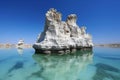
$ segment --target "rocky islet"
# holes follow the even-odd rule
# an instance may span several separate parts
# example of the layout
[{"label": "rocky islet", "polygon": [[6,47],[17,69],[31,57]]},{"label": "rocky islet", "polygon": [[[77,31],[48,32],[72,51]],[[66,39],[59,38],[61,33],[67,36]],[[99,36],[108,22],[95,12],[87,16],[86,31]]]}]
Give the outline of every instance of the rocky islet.
[{"label": "rocky islet", "polygon": [[81,27],[77,25],[76,20],[77,22],[77,18],[76,14],[72,14],[68,15],[67,19],[65,20],[67,21],[62,21],[62,14],[58,12],[57,11],[56,9],[52,8],[51,9],[50,8],[48,12],[47,10],[45,22],[44,31],[39,35],[37,40],[36,43],[33,44],[33,48],[35,49],[36,53],[66,53],[75,52],[77,50],[89,50],[89,49],[91,50],[93,46],[92,39],[91,35],[87,33],[86,32],[86,27]]}]

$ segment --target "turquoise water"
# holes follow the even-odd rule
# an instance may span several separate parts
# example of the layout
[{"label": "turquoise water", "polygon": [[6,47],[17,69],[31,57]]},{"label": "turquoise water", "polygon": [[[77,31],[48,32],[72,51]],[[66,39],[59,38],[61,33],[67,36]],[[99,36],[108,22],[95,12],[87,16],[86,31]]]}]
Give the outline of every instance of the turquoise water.
[{"label": "turquoise water", "polygon": [[120,80],[120,48],[94,48],[94,50],[92,51],[77,51],[77,52],[73,54],[57,55],[47,55],[39,54],[41,55],[34,54],[34,49],[17,49],[14,48],[10,49],[0,49],[0,80]]}]

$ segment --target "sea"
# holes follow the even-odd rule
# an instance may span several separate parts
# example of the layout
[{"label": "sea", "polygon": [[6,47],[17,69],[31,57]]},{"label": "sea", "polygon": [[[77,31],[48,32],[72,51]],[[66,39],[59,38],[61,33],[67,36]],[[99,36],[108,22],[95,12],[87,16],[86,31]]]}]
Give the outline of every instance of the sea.
[{"label": "sea", "polygon": [[98,47],[94,47],[92,51],[78,51],[74,53],[68,54],[35,54],[35,50],[32,48],[19,49],[13,48],[0,48],[0,80],[120,80],[120,48],[116,48]]}]

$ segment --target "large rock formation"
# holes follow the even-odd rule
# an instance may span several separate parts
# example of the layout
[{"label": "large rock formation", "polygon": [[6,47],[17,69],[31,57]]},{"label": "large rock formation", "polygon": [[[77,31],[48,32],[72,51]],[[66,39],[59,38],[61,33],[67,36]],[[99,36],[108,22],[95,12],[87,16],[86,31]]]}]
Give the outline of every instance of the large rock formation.
[{"label": "large rock formation", "polygon": [[35,52],[48,53],[54,52],[57,53],[55,52],[62,53],[66,53],[73,52],[77,49],[91,49],[93,45],[92,40],[92,39],[91,35],[87,34],[86,31],[86,27],[81,27],[81,28],[76,24],[77,18],[78,17],[74,14],[72,14],[68,15],[67,20],[65,21],[61,21],[62,16],[61,13],[57,12],[57,10],[52,8],[48,11],[47,11],[46,15],[46,19],[45,23],[44,30],[38,37],[37,41],[36,42],[33,46],[33,48],[37,51]]}]

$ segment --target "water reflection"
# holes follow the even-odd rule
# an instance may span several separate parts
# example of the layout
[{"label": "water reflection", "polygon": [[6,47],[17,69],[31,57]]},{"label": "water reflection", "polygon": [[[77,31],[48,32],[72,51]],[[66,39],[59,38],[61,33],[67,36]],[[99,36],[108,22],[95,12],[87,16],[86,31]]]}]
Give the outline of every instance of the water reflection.
[{"label": "water reflection", "polygon": [[17,48],[18,53],[19,55],[23,55],[23,48]]},{"label": "water reflection", "polygon": [[[41,67],[39,71],[35,72],[30,75],[32,77],[37,77],[35,78],[39,77],[44,79],[42,80],[80,80],[83,78],[79,76],[82,75],[83,75],[85,70],[86,70],[88,65],[92,63],[93,56],[92,51],[78,51],[74,54],[60,55],[54,55],[56,54],[52,55],[36,54],[33,55],[33,58],[39,65]],[[84,75],[83,77],[85,77]]]}]

